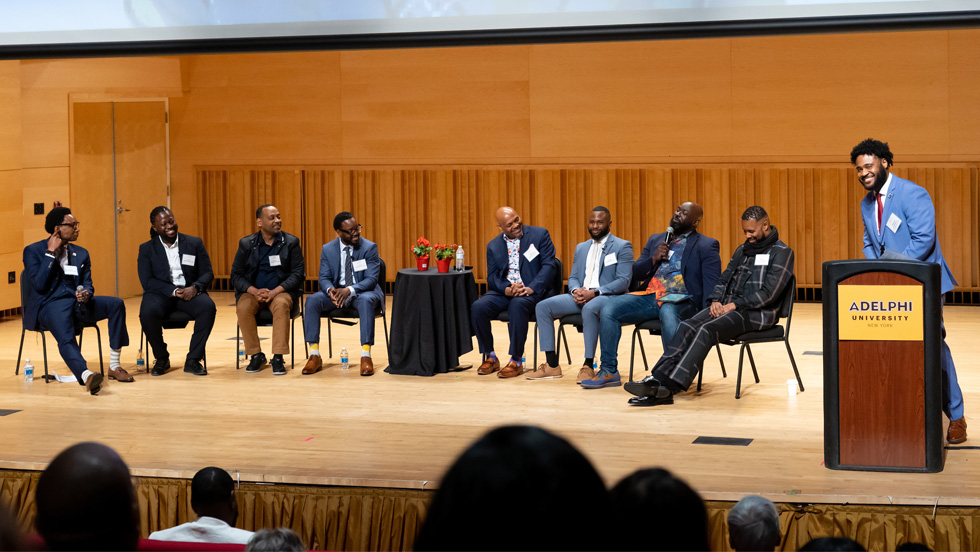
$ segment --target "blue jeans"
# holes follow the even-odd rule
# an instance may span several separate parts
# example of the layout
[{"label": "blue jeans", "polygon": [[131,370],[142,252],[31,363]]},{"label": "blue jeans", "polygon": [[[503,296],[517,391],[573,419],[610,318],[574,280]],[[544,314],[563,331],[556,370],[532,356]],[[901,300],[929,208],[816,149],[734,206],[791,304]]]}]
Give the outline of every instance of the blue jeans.
[{"label": "blue jeans", "polygon": [[659,319],[662,324],[662,341],[665,349],[673,337],[680,323],[698,312],[696,307],[691,300],[675,304],[667,303],[659,307],[655,295],[630,295],[613,296],[601,307],[599,328],[600,344],[600,358],[602,370],[612,373],[618,373],[618,349],[622,331],[622,325],[637,323],[652,319]]}]

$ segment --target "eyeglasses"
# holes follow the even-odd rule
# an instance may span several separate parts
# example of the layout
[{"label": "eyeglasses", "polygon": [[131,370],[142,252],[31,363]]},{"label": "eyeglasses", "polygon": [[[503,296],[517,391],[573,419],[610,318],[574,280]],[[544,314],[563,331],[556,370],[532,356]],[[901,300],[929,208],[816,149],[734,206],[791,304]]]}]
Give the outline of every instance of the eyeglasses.
[{"label": "eyeglasses", "polygon": [[79,222],[77,221],[73,223],[64,223],[56,225],[57,226],[68,226],[74,228],[72,229],[77,229],[79,226]]},{"label": "eyeglasses", "polygon": [[349,236],[358,235],[362,232],[363,228],[363,225],[359,224],[359,225],[355,227],[348,231],[347,230],[339,229],[339,231]]}]

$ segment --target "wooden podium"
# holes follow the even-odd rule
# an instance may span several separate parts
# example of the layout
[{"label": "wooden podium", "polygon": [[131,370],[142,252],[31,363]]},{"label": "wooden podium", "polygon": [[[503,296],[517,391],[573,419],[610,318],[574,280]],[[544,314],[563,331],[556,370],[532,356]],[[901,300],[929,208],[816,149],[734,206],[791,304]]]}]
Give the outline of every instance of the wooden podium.
[{"label": "wooden podium", "polygon": [[942,300],[939,264],[914,261],[877,260],[846,260],[823,263],[824,391],[825,466],[831,469],[935,473],[943,470],[945,458],[941,387],[941,332]]}]

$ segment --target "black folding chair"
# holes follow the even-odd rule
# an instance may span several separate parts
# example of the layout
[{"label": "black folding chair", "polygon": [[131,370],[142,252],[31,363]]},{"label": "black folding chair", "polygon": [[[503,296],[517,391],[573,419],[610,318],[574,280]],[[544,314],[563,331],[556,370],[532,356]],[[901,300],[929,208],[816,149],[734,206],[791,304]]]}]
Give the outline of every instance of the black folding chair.
[{"label": "black folding chair", "polygon": [[[194,320],[190,315],[181,311],[173,311],[162,320],[162,329],[182,329],[186,328],[188,324]],[[145,334],[141,327],[140,342],[140,349],[146,351],[146,362],[145,367],[147,374],[150,370],[152,351],[148,344]],[[207,369],[206,351],[202,359],[203,367]]]},{"label": "black folding chair", "polygon": [[[343,307],[341,308],[335,308],[321,313],[321,318],[327,318],[328,344],[328,355],[332,358],[332,332],[331,327],[333,323],[349,326],[353,326],[357,324],[359,319],[359,313],[354,307]],[[375,311],[375,319],[382,318],[385,336],[386,348],[390,354],[390,348],[386,312],[383,303],[378,305]],[[383,286],[386,279],[386,265],[382,258],[380,265],[380,270],[378,283]]]},{"label": "black folding chair", "polygon": [[[645,371],[649,371],[648,361],[645,352],[640,332],[643,330],[648,331],[650,335],[662,335],[662,322],[658,319],[651,319],[636,324],[632,336],[630,368],[630,381],[633,381],[633,371],[636,345],[639,344]],[[718,349],[719,360],[722,361],[721,365],[721,369],[723,377],[727,378],[727,373],[721,357],[720,349]],[[701,386],[700,371],[697,390],[701,391]]]}]

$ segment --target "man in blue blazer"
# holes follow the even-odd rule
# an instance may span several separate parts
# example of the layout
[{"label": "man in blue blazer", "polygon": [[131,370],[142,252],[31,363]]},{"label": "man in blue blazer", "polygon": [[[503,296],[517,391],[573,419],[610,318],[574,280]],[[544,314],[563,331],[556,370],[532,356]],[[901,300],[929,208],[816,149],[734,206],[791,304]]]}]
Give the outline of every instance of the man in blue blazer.
[{"label": "man in blue blazer", "polygon": [[620,295],[628,290],[634,261],[632,243],[610,234],[611,214],[605,206],[598,206],[591,211],[587,227],[592,238],[577,245],[570,275],[568,281],[569,293],[553,296],[538,303],[535,312],[541,347],[546,356],[546,361],[525,377],[532,380],[558,378],[562,377],[555,341],[554,320],[570,314],[581,314],[583,318],[583,329],[585,349],[585,359],[583,369],[592,367],[599,336],[599,323],[601,308],[614,296]]},{"label": "man in blue blazer", "polygon": [[23,253],[25,272],[23,285],[27,294],[23,308],[23,324],[28,329],[49,331],[57,342],[62,357],[78,381],[93,395],[98,393],[103,383],[103,375],[88,370],[75,337],[83,324],[108,319],[111,351],[109,377],[121,382],[132,382],[133,378],[120,365],[120,349],[130,344],[125,319],[125,306],[122,300],[115,297],[95,296],[91,276],[91,262],[87,250],[72,243],[79,237],[79,224],[68,208],[58,206],[46,215],[45,229],[49,237],[27,246]]},{"label": "man in blue blazer", "polygon": [[140,245],[137,262],[138,274],[144,291],[139,316],[142,327],[156,360],[150,374],[154,376],[164,375],[171,366],[167,344],[163,341],[162,321],[174,311],[186,312],[195,322],[189,348],[184,364],[184,372],[201,376],[208,375],[202,363],[207,342],[215,321],[216,305],[206,292],[214,278],[210,258],[200,238],[178,233],[178,227],[171,210],[165,206],[158,206],[150,212],[150,240]]},{"label": "man in blue blazer", "polygon": [[[850,158],[857,171],[858,180],[868,193],[861,201],[861,211],[865,229],[864,238],[864,253],[866,258],[877,259],[890,252],[912,259],[939,264],[942,279],[941,290],[943,294],[953,289],[957,284],[943,256],[937,234],[934,206],[927,191],[916,184],[893,175],[889,171],[893,164],[893,157],[888,144],[868,138],[853,148]],[[944,412],[950,421],[946,440],[954,445],[967,440],[963,400],[951,354],[945,340],[945,329],[943,325],[942,358]]]},{"label": "man in blue blazer", "polygon": [[[652,235],[632,269],[631,293],[612,298],[603,308],[600,315],[601,371],[580,381],[583,388],[592,389],[621,385],[621,379],[618,370],[618,347],[622,332],[622,325],[636,323],[651,319],[659,319],[662,324],[661,339],[666,349],[681,322],[695,314],[706,306],[705,297],[713,288],[721,272],[719,241],[699,234],[696,229],[703,217],[703,209],[695,203],[687,202],[677,207],[666,232]],[[661,301],[667,294],[681,299],[672,301]]]},{"label": "man in blue blazer", "polygon": [[[496,211],[497,224],[502,234],[490,241],[487,246],[487,292],[472,305],[471,322],[481,351],[485,356],[485,360],[478,369],[478,374],[487,375],[499,371],[498,377],[505,378],[516,377],[524,372],[522,360],[530,315],[538,302],[555,294],[553,287],[556,273],[555,249],[547,229],[523,224],[515,210],[510,207],[502,207]],[[509,313],[510,359],[502,370],[494,348],[490,322],[504,309]]]},{"label": "man in blue blazer", "polygon": [[376,310],[385,308],[385,296],[379,280],[381,261],[376,244],[361,236],[362,227],[352,213],[344,211],[335,216],[333,226],[339,238],[322,246],[319,279],[320,290],[307,298],[304,322],[306,338],[310,346],[310,357],[302,372],[306,376],[322,370],[322,361],[319,351],[319,340],[321,315],[335,308],[352,307],[358,311],[361,347],[360,372],[361,376],[371,376],[375,372],[370,348],[374,343]]}]

